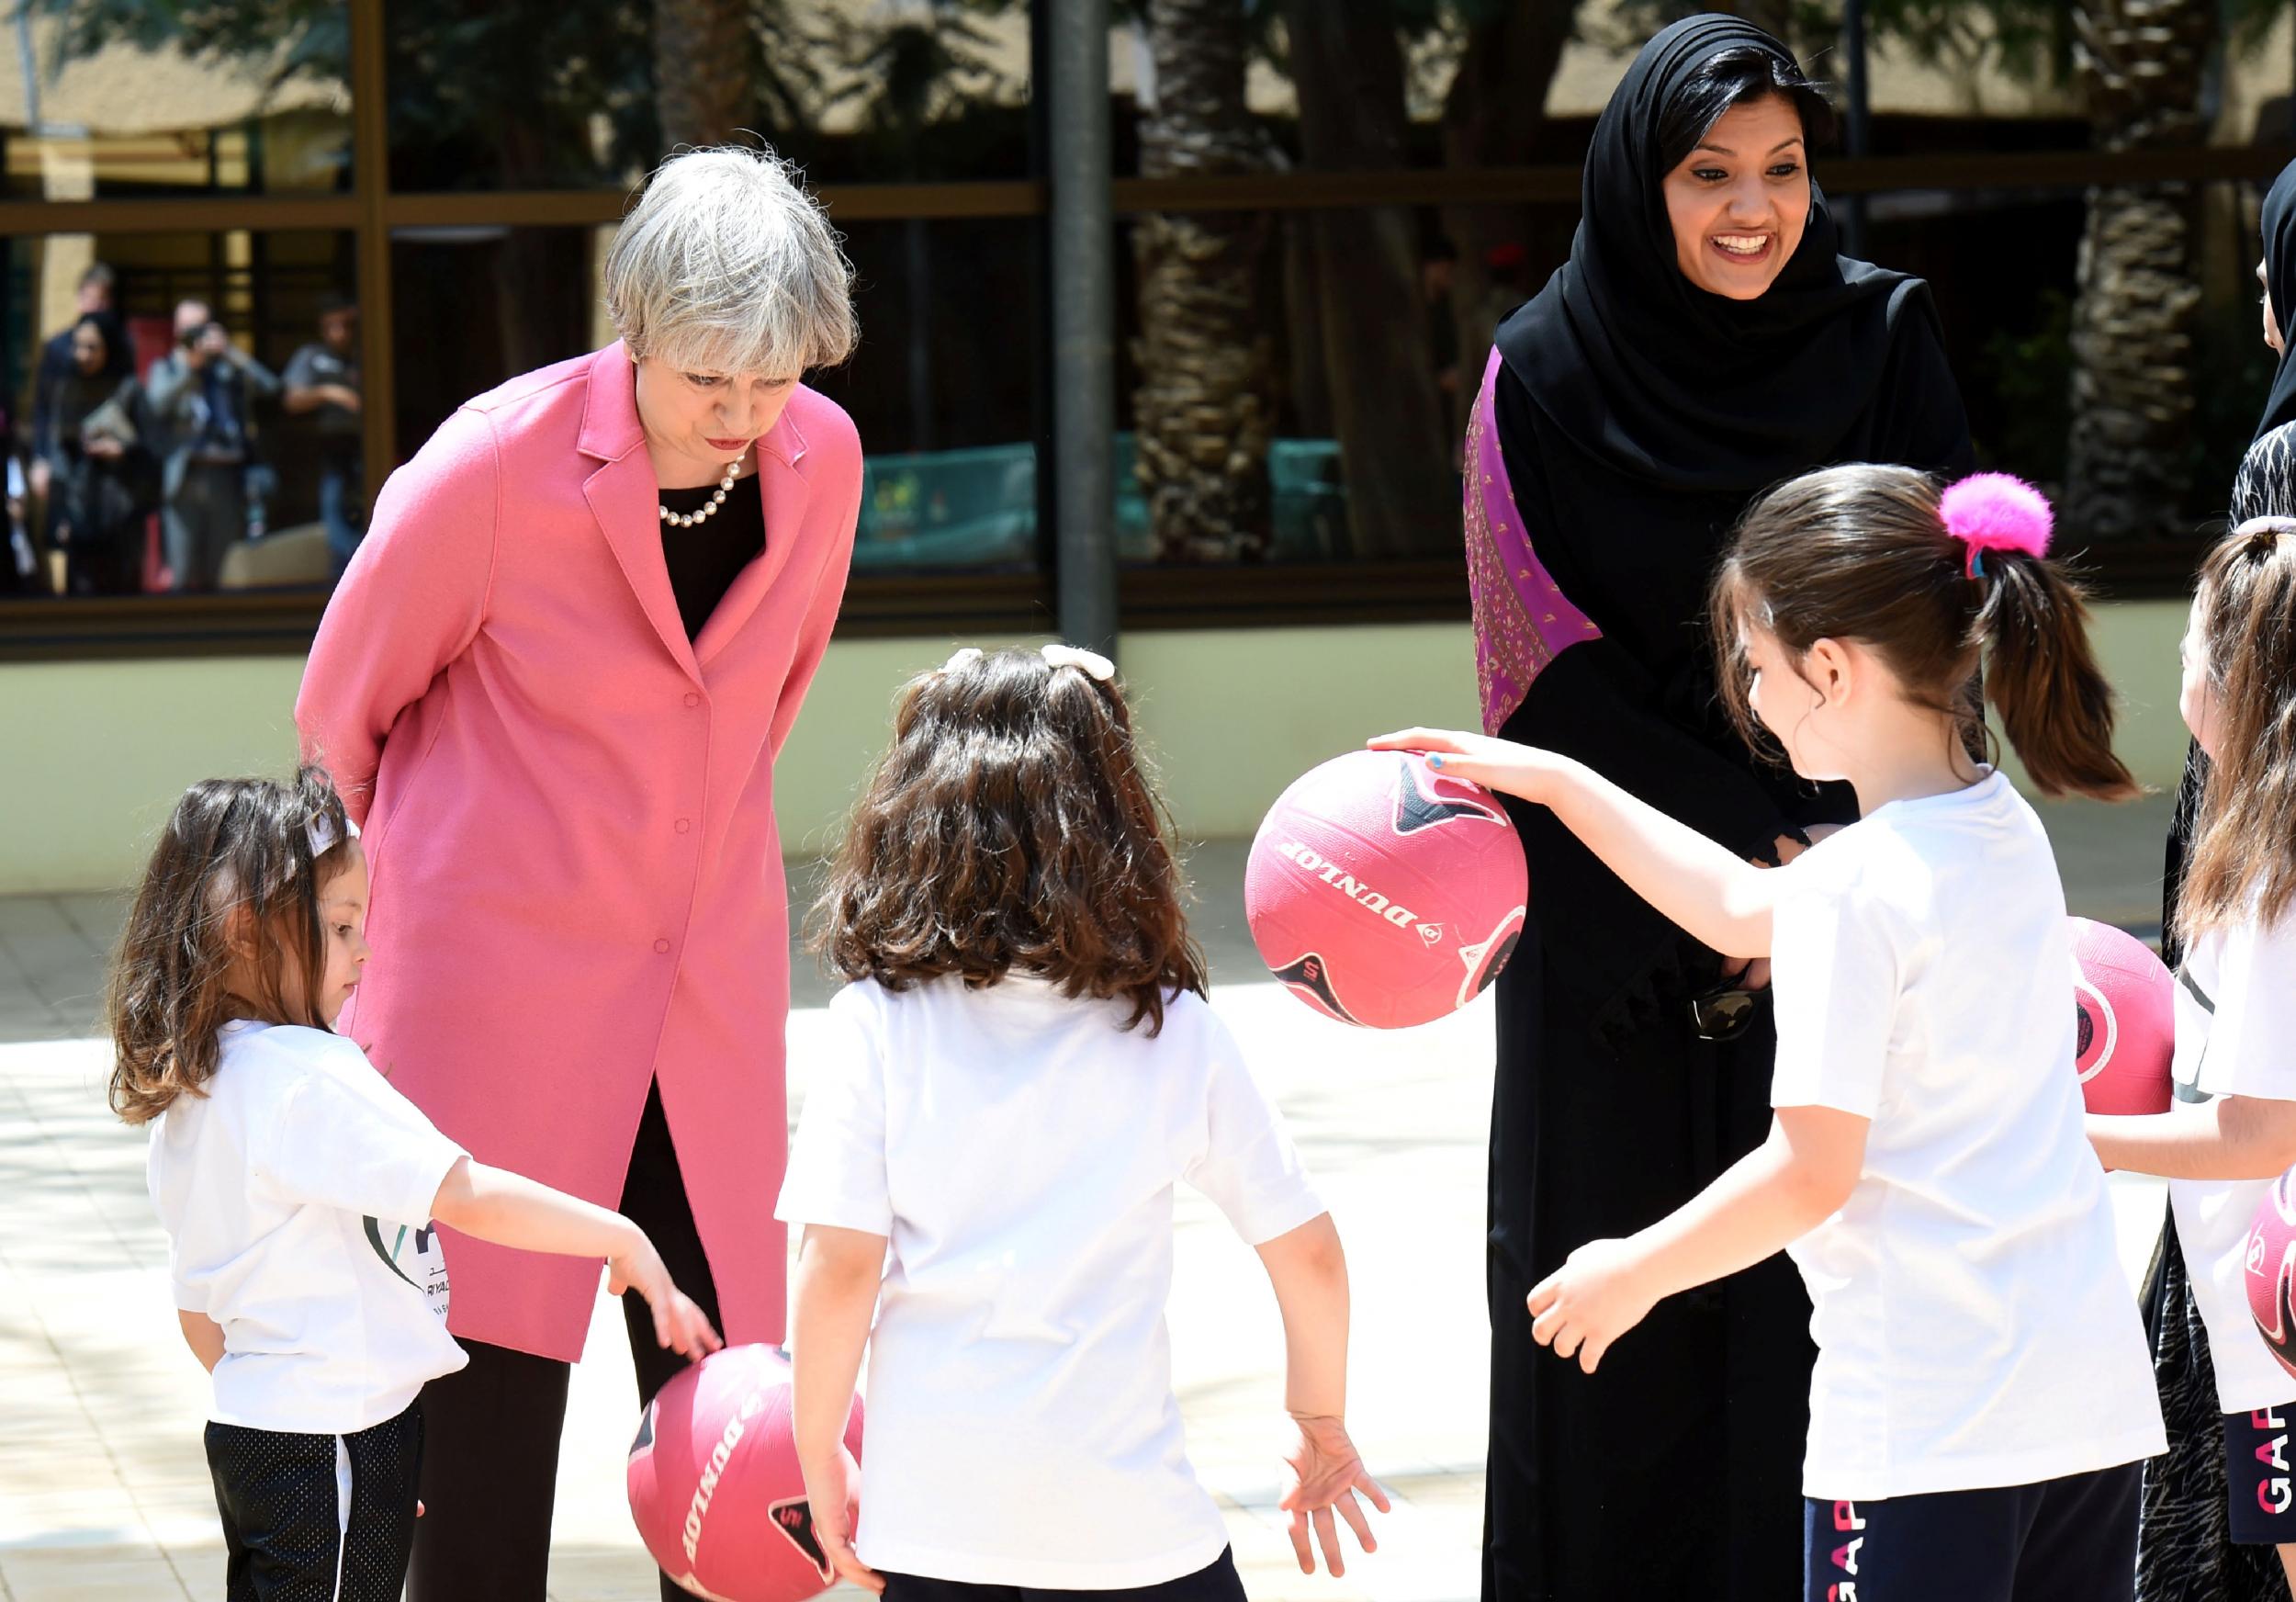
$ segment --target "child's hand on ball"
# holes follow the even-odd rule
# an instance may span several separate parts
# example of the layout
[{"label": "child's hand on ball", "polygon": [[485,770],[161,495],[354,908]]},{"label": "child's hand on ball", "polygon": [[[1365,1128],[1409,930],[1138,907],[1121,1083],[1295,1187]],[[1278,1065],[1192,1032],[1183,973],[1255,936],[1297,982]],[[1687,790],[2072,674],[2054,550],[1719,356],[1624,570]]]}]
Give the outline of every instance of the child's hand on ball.
[{"label": "child's hand on ball", "polygon": [[1583,1371],[1592,1375],[1610,1345],[1645,1318],[1657,1298],[1643,1283],[1640,1257],[1627,1240],[1606,1239],[1591,1242],[1573,1252],[1564,1266],[1537,1285],[1526,1298],[1535,1339],[1566,1359],[1575,1355]]},{"label": "child's hand on ball", "polygon": [[632,1244],[608,1260],[610,1292],[617,1295],[634,1289],[646,1300],[652,1314],[658,1345],[696,1360],[721,1348],[724,1343],[701,1309],[676,1287],[654,1247],[642,1232],[632,1226]]},{"label": "child's hand on ball", "polygon": [[1316,1563],[1310,1541],[1311,1524],[1330,1574],[1336,1577],[1345,1572],[1334,1512],[1345,1518],[1365,1553],[1378,1550],[1356,1495],[1359,1491],[1382,1514],[1391,1510],[1386,1493],[1369,1476],[1340,1419],[1295,1416],[1299,1439],[1285,1460],[1292,1474],[1292,1484],[1279,1499],[1278,1506],[1290,1514],[1289,1535],[1302,1573],[1313,1574]]},{"label": "child's hand on ball", "polygon": [[873,1593],[885,1589],[885,1580],[861,1561],[850,1541],[858,1504],[859,1464],[841,1442],[833,1454],[803,1463],[802,1469],[815,1537],[838,1576]]},{"label": "child's hand on ball", "polygon": [[1414,728],[1379,737],[1366,742],[1368,750],[1426,752],[1430,767],[1447,776],[1539,803],[1543,798],[1543,787],[1557,769],[1560,760],[1545,750],[1479,734]]}]

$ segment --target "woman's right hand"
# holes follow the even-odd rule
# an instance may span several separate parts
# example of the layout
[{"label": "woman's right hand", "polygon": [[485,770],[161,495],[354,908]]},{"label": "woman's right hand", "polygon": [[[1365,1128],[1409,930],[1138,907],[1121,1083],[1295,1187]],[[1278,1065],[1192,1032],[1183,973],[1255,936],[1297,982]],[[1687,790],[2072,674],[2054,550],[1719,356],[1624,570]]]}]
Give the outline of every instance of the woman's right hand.
[{"label": "woman's right hand", "polygon": [[649,1239],[633,1224],[630,1244],[608,1260],[610,1292],[617,1295],[634,1289],[647,1301],[653,1316],[658,1345],[696,1360],[721,1348],[724,1342],[701,1309],[676,1287]]}]

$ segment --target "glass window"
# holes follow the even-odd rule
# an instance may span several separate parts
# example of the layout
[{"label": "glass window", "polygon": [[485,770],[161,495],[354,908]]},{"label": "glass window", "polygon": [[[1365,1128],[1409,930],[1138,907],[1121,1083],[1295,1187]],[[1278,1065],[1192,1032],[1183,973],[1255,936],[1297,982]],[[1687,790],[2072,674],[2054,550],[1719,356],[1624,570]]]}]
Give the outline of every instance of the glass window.
[{"label": "glass window", "polygon": [[[1039,330],[1046,314],[1037,286],[1041,230],[1035,219],[857,222],[843,231],[855,271],[861,344],[844,367],[809,375],[808,382],[849,411],[867,453],[867,480],[856,548],[856,570],[1006,570],[1033,566],[1039,552],[1039,443],[1045,435],[1039,393]],[[596,348],[613,339],[597,282],[612,229],[475,227],[399,231],[392,244],[398,454],[410,455],[461,401],[520,373]]]},{"label": "glass window", "polygon": [[328,193],[351,188],[347,0],[298,4],[96,6],[28,0],[17,22],[9,70],[0,71],[0,149],[5,151],[6,194],[13,199],[75,200],[225,194]]},{"label": "glass window", "polygon": [[[692,29],[692,62],[664,69],[654,10],[645,6],[474,6],[454,0],[392,0],[388,66],[391,186],[400,191],[625,187],[642,178],[666,148],[707,138],[712,128],[745,130],[802,164],[814,184],[1024,177],[1029,170],[1029,21],[1024,5],[985,8],[932,0],[870,6],[827,0],[771,0],[726,9],[734,24],[723,39],[709,39],[705,19]],[[740,58],[739,73],[715,75],[727,88],[722,109],[706,104],[716,85],[696,67],[729,53]],[[665,69],[681,87],[675,96],[657,93]],[[712,6],[675,7],[707,19]]]},{"label": "glass window", "polygon": [[1459,550],[1458,452],[1492,329],[1564,259],[1574,208],[1487,208],[1478,219],[1475,259],[1467,263],[1434,209],[1371,208],[1143,214],[1119,224],[1119,515],[1120,552],[1127,562],[1210,564],[1450,558]]},{"label": "glass window", "polygon": [[10,560],[0,563],[0,588],[19,594],[97,596],[325,585],[343,557],[360,515],[357,334],[351,235],[329,231],[197,234],[56,235],[9,241],[0,371],[6,378],[9,458],[23,492],[11,495]]}]

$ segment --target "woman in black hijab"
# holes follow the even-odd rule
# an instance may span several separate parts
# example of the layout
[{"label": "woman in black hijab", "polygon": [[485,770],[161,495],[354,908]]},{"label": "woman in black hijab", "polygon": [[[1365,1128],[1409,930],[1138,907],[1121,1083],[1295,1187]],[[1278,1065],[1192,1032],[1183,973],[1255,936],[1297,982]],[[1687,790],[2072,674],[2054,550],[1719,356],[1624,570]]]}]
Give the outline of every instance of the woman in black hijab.
[{"label": "woman in black hijab", "polygon": [[[2279,1557],[2272,1548],[2233,1544],[2228,1530],[2223,1421],[2206,1337],[2171,1214],[2166,1219],[2145,1290],[2144,1307],[2170,1450],[2147,1464],[2143,1485],[2136,1602],[2284,1602],[2290,1594]],[[2263,339],[2280,356],[2265,409],[2233,485],[2229,515],[2234,525],[2260,516],[2296,516],[2296,364],[2288,359],[2284,334],[2296,310],[2296,162],[2277,177],[2261,208]],[[2174,919],[2209,763],[2196,743],[2189,747],[2166,851],[2161,944],[2164,959],[2174,968],[2182,956]]]},{"label": "woman in black hijab", "polygon": [[[1874,460],[1958,473],[1972,465],[1965,417],[1922,282],[1837,255],[1835,227],[1806,168],[1806,149],[1830,130],[1831,111],[1777,40],[1737,18],[1705,15],[1669,27],[1642,50],[1599,120],[1585,166],[1582,218],[1569,263],[1500,330],[1469,433],[1468,545],[1486,731],[1573,755],[1714,839],[1772,863],[1802,849],[1808,829],[1855,816],[1846,790],[1814,788],[1753,761],[1718,716],[1702,603],[1721,540],[1752,496],[1775,481],[1831,462]],[[1488,1602],[1643,1595],[1768,1599],[1800,1594],[1801,1465],[1812,1355],[1806,1295],[1783,1256],[1705,1292],[1666,1303],[1590,1377],[1534,1346],[1525,1296],[1584,1241],[1630,1234],[1682,1204],[1765,1135],[1773,1040],[1760,964],[1733,973],[1639,900],[1543,811],[1511,805],[1531,863],[1533,924],[1500,980],[1488,1269],[1494,1348],[1483,1594]]]}]

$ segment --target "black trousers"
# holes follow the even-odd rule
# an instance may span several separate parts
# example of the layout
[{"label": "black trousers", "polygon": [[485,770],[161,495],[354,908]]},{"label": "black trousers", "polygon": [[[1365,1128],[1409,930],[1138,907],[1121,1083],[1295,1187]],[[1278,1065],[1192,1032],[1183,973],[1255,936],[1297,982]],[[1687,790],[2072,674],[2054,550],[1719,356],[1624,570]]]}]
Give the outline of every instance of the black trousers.
[{"label": "black trousers", "polygon": [[[425,1387],[423,1401],[431,1427],[421,1484],[426,1512],[417,1529],[408,1602],[545,1602],[556,1477],[568,1386],[569,1364],[478,1342],[465,1342],[470,1365]],[[649,1092],[618,1209],[647,1233],[675,1282],[722,1328],[716,1292],[688,1203],[658,1088]],[[641,1405],[686,1366],[687,1359],[657,1345],[649,1309],[634,1291],[623,1296]],[[690,1596],[663,1575],[659,1582],[662,1602],[690,1602]]]},{"label": "black trousers", "polygon": [[205,1445],[225,1539],[227,1602],[400,1602],[415,1522],[416,1485],[424,1448],[423,1416],[419,1403],[391,1420],[349,1436],[277,1432],[211,1422],[206,1427]]}]

